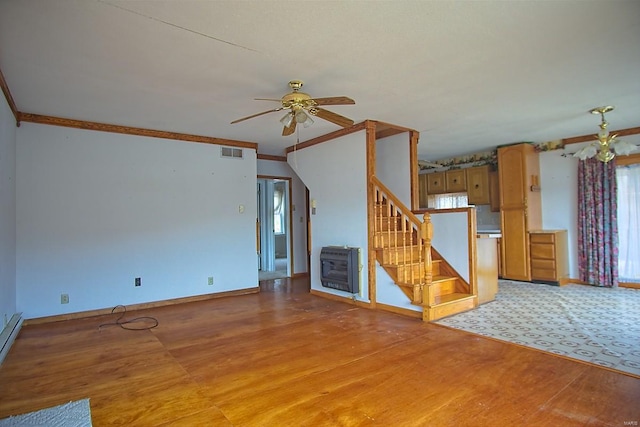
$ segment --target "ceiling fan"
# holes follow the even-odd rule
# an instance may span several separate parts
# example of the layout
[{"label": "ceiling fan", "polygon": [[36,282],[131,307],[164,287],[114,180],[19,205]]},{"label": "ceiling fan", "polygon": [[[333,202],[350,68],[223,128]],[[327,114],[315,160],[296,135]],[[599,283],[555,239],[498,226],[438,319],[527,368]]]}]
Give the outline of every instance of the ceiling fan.
[{"label": "ceiling fan", "polygon": [[355,121],[335,113],[319,107],[326,105],[348,105],[355,104],[355,101],[345,96],[317,98],[313,98],[309,95],[299,91],[303,84],[301,80],[293,80],[288,83],[292,91],[285,95],[280,99],[274,99],[256,98],[256,100],[276,101],[281,103],[280,107],[235,120],[232,124],[273,112],[284,110],[289,110],[285,116],[279,121],[285,126],[281,135],[286,136],[294,134],[297,124],[302,124],[305,128],[314,123],[310,116],[315,116],[343,127],[350,127]]}]

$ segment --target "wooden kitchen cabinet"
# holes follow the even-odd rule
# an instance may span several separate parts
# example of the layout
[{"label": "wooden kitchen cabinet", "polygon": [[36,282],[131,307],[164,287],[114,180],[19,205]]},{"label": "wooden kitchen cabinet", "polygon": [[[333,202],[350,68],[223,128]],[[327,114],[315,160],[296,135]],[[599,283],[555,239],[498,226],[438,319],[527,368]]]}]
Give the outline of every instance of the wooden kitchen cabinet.
[{"label": "wooden kitchen cabinet", "polygon": [[436,172],[427,174],[427,192],[429,195],[434,194],[442,194],[446,192],[445,187],[445,172]]},{"label": "wooden kitchen cabinet", "polygon": [[467,190],[467,185],[465,169],[457,169],[453,170],[449,170],[445,172],[445,189],[447,193],[452,193],[463,192]]},{"label": "wooden kitchen cabinet", "polygon": [[474,205],[486,205],[490,204],[489,166],[480,166],[466,169],[466,179],[468,199],[468,203]]},{"label": "wooden kitchen cabinet", "polygon": [[489,171],[490,203],[490,208],[492,212],[500,212],[500,203],[499,180],[498,171]]},{"label": "wooden kitchen cabinet", "polygon": [[466,174],[464,169],[456,169],[442,172],[435,172],[426,174],[427,178],[427,193],[430,195],[437,194],[462,192],[466,191]]},{"label": "wooden kitchen cabinet", "polygon": [[539,157],[533,145],[524,143],[498,148],[498,165],[500,196],[500,207],[502,236],[501,245],[503,262],[502,269],[503,277],[511,280],[531,281],[529,230],[541,230],[541,196],[539,184]]},{"label": "wooden kitchen cabinet", "polygon": [[567,230],[537,230],[530,232],[530,250],[531,280],[535,281],[550,282],[559,284],[560,280],[568,276],[568,255]]},{"label": "wooden kitchen cabinet", "polygon": [[428,208],[428,176],[429,175],[425,174],[418,175],[419,189],[419,208]]}]

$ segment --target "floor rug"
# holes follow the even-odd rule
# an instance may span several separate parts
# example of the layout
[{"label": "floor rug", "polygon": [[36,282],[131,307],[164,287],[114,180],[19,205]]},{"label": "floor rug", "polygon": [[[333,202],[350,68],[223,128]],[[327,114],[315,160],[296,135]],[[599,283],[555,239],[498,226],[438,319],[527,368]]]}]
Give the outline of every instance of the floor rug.
[{"label": "floor rug", "polygon": [[34,427],[38,426],[55,427],[92,427],[89,399],[82,400],[74,401],[61,405],[21,415],[13,416],[0,420],[0,427]]},{"label": "floor rug", "polygon": [[640,378],[640,290],[625,288],[607,288],[579,285],[570,285],[559,287],[541,284],[500,280],[498,293],[495,301],[484,304],[474,310],[452,316],[435,322],[437,324],[529,347],[623,372]]}]

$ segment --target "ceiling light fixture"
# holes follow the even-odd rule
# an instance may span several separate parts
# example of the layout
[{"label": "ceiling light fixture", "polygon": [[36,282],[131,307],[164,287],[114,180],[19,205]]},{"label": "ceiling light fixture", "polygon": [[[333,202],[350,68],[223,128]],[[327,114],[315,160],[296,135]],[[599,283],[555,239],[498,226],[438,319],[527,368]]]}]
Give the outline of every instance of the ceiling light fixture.
[{"label": "ceiling light fixture", "polygon": [[617,155],[627,155],[638,148],[635,145],[622,141],[616,139],[617,135],[611,135],[607,129],[608,124],[603,115],[613,110],[614,106],[604,106],[589,110],[593,114],[599,114],[601,117],[600,130],[596,136],[597,140],[576,152],[573,156],[583,160],[594,157],[601,162],[606,163],[610,161]]},{"label": "ceiling light fixture", "polygon": [[291,124],[294,118],[294,116],[292,112],[288,112],[287,114],[280,119],[280,121],[285,127],[289,127]]}]

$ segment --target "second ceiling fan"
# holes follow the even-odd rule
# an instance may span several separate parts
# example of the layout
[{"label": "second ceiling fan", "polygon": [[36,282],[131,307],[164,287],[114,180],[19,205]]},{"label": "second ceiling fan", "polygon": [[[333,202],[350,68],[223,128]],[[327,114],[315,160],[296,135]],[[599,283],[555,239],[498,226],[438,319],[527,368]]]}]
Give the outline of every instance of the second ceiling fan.
[{"label": "second ceiling fan", "polygon": [[301,80],[293,80],[288,83],[293,92],[284,95],[281,99],[274,99],[256,98],[256,100],[276,101],[281,103],[282,106],[236,120],[230,123],[232,124],[273,112],[284,110],[289,110],[285,116],[279,121],[284,125],[282,135],[287,136],[294,133],[297,124],[301,124],[305,127],[310,126],[313,122],[311,116],[318,117],[331,122],[342,127],[350,127],[355,121],[343,116],[319,107],[326,105],[350,105],[355,104],[354,100],[345,96],[317,98],[313,98],[309,95],[299,91],[303,84]]}]

